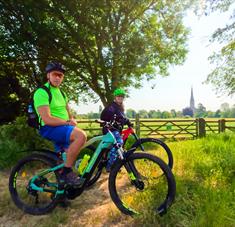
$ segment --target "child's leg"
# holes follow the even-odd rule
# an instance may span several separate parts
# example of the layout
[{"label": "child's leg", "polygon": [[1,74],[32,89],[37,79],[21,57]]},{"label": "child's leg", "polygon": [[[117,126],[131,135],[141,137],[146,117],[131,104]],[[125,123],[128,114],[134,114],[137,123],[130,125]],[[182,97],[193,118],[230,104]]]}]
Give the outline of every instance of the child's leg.
[{"label": "child's leg", "polygon": [[[107,164],[106,170],[109,172],[114,162],[117,160],[118,156],[117,148],[115,147],[114,147],[110,150],[109,155],[109,156]],[[123,144],[123,141],[119,132],[118,131],[114,131],[113,134],[115,137],[118,143]]]}]

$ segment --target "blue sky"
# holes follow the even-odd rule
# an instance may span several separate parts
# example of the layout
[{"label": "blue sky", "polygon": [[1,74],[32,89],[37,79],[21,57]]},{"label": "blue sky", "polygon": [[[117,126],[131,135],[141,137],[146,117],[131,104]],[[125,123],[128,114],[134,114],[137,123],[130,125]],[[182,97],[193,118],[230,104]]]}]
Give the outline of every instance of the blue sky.
[{"label": "blue sky", "polygon": [[[137,111],[141,109],[151,110],[151,109],[155,110],[160,109],[161,111],[174,109],[177,110],[181,110],[189,105],[189,102],[191,90],[191,86],[193,86],[195,103],[196,107],[200,102],[207,108],[205,109],[214,111],[220,108],[220,105],[225,102],[229,103],[231,107],[235,102],[235,97],[219,96],[216,93],[213,86],[203,83],[213,68],[213,66],[209,63],[208,58],[213,52],[219,48],[219,44],[212,44],[208,41],[211,35],[218,27],[223,27],[230,18],[231,12],[221,13],[214,13],[208,16],[198,17],[192,12],[188,12],[184,20],[185,25],[190,28],[191,32],[189,36],[188,44],[189,52],[186,60],[184,64],[180,66],[175,66],[170,69],[170,76],[166,77],[159,77],[152,81],[148,82],[144,82],[143,88],[139,89],[130,89],[130,97],[125,100],[125,108],[127,109],[131,108]],[[90,112],[98,112],[98,108],[101,104],[99,101],[96,105],[90,103],[87,105],[80,103],[78,109],[76,108],[80,114]],[[157,84],[153,89],[151,88],[153,84]]]}]

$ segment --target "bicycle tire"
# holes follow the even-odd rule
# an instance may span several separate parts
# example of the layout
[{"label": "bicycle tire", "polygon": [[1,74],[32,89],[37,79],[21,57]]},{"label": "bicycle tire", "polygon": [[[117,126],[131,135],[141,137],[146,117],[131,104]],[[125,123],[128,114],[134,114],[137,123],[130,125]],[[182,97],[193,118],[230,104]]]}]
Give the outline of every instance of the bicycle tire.
[{"label": "bicycle tire", "polygon": [[101,168],[97,168],[96,172],[92,175],[91,179],[87,182],[86,187],[87,188],[89,188],[95,184],[99,179],[102,173],[102,171],[103,167]]},{"label": "bicycle tire", "polygon": [[[110,195],[114,203],[121,212],[127,215],[134,215],[139,213],[131,207],[128,207],[123,200],[120,195],[122,189],[124,193],[128,190],[128,186],[123,184],[126,183],[116,174],[120,173],[122,174],[121,168],[125,166],[127,162],[128,163],[134,163],[135,160],[140,160],[142,161],[149,160],[162,170],[163,174],[161,174],[161,177],[166,180],[166,185],[163,187],[166,187],[166,191],[163,196],[163,201],[160,201],[158,205],[153,209],[161,215],[163,215],[172,204],[174,200],[176,192],[176,185],[173,173],[172,174],[171,170],[168,165],[159,158],[153,155],[146,153],[134,153],[129,156],[124,161],[120,160],[116,162],[114,167],[111,171],[109,177],[109,189]],[[117,180],[120,180],[122,184],[118,192],[117,188],[118,184]],[[133,197],[138,190],[132,190],[130,195]],[[129,187],[131,187],[135,189],[133,184],[131,183]],[[155,186],[154,188],[153,188],[155,192]],[[149,192],[146,190],[147,194]],[[157,180],[158,178],[154,178]],[[145,211],[149,212],[148,210]],[[145,200],[141,201],[142,202]]]},{"label": "bicycle tire", "polygon": [[[170,149],[167,145],[167,144],[160,140],[155,138],[141,138],[137,140],[131,147],[132,148],[136,147],[136,149],[139,148],[141,148],[140,145],[143,145],[147,143],[151,143],[153,144],[152,147],[154,147],[154,145],[157,145],[163,148],[164,152],[166,152],[167,156],[167,160],[168,161],[164,160],[172,170],[173,166],[174,159],[173,161],[173,155]],[[154,155],[158,156],[158,149],[156,155],[154,152],[153,156]],[[147,149],[148,151],[148,148]]]},{"label": "bicycle tire", "polygon": [[[25,164],[36,161],[40,161],[45,164],[50,168],[56,165],[56,162],[53,160],[48,158],[43,155],[37,154],[32,154],[20,160],[12,170],[9,179],[9,189],[11,197],[16,206],[20,209],[27,213],[34,215],[42,215],[51,212],[56,206],[58,202],[59,196],[56,196],[52,199],[53,198],[47,199],[51,202],[45,207],[33,207],[26,204],[20,199],[16,186],[16,181],[18,177],[18,174]],[[55,178],[57,181],[58,184],[59,182],[59,176],[57,172],[52,172],[55,174]]]}]

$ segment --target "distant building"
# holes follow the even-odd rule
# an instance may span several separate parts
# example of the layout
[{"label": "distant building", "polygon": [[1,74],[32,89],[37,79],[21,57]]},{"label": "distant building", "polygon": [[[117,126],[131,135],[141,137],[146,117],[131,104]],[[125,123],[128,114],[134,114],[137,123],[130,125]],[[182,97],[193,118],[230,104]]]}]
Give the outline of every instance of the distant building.
[{"label": "distant building", "polygon": [[193,93],[193,89],[191,86],[191,92],[190,103],[189,107],[187,107],[182,110],[183,116],[189,116],[193,117],[195,113],[196,109],[195,106],[195,102]]},{"label": "distant building", "polygon": [[195,112],[195,108],[196,110],[195,105],[195,104],[193,92],[193,88],[191,86],[191,92],[190,103],[190,107],[193,111],[194,114]]}]

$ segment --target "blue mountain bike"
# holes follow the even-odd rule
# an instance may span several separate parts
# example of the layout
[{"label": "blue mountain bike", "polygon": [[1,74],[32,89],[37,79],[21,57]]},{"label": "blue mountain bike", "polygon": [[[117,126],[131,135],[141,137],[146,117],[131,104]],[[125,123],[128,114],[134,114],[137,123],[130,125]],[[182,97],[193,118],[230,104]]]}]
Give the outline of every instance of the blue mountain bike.
[{"label": "blue mountain bike", "polygon": [[80,176],[83,183],[78,189],[71,186],[65,185],[60,180],[60,176],[61,170],[64,166],[66,159],[66,152],[55,153],[47,150],[37,150],[32,152],[32,154],[20,160],[12,170],[9,179],[9,189],[12,199],[16,206],[25,212],[30,214],[37,215],[45,214],[53,210],[61,199],[65,197],[72,200],[79,196],[86,189],[87,185],[102,159],[112,146],[117,146],[119,157],[109,175],[109,183],[108,181],[110,195],[117,208],[126,215],[132,215],[154,211],[162,215],[167,212],[168,207],[173,203],[176,191],[176,185],[174,177],[169,166],[159,158],[147,153],[134,153],[135,149],[124,151],[122,147],[116,140],[110,129],[113,128],[113,124],[109,122],[99,121],[103,127],[108,128],[108,133],[102,137],[96,137],[87,142],[87,146],[97,141],[101,141],[93,154],[86,167]]}]

